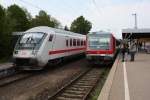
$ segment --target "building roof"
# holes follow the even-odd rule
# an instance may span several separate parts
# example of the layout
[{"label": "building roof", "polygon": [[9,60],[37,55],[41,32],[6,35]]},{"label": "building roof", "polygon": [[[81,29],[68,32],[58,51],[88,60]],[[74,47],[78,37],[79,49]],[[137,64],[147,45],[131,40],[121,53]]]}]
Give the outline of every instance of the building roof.
[{"label": "building roof", "polygon": [[150,28],[147,28],[143,29],[122,29],[122,38],[125,39],[137,39],[146,38],[150,38]]},{"label": "building roof", "polygon": [[122,29],[122,33],[150,33],[150,28],[145,28],[143,29]]},{"label": "building roof", "polygon": [[39,27],[34,27],[27,30],[28,31],[20,32],[13,32],[12,35],[22,35],[28,32],[43,32],[48,34],[51,33],[52,34],[54,32],[58,34],[62,34],[76,36],[80,37],[84,37],[86,36],[78,33],[76,33],[69,31],[67,31],[62,29],[58,29],[50,27],[44,26],[37,26]]}]

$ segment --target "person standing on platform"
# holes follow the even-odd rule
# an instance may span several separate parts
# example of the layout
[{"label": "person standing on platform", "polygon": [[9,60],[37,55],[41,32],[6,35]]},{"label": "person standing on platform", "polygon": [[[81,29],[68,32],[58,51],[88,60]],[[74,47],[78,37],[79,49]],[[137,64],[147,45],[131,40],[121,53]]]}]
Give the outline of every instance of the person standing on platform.
[{"label": "person standing on platform", "polygon": [[122,62],[124,62],[125,58],[125,54],[128,50],[128,48],[127,44],[124,43],[122,46],[121,53],[122,51]]},{"label": "person standing on platform", "polygon": [[135,57],[136,49],[136,44],[133,40],[133,42],[130,46],[129,50],[131,58],[130,61],[134,61]]}]

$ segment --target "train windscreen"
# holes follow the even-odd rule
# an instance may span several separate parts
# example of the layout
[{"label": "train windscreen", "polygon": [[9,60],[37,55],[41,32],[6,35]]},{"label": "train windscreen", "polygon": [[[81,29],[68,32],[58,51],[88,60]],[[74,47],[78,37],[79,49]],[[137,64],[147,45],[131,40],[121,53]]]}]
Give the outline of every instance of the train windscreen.
[{"label": "train windscreen", "polygon": [[46,34],[41,32],[32,32],[30,33],[25,33],[18,41],[16,45],[15,49],[39,49],[40,46]]},{"label": "train windscreen", "polygon": [[103,34],[99,35],[89,35],[88,38],[89,49],[94,50],[109,50],[110,48],[110,35],[109,34],[101,35]]}]

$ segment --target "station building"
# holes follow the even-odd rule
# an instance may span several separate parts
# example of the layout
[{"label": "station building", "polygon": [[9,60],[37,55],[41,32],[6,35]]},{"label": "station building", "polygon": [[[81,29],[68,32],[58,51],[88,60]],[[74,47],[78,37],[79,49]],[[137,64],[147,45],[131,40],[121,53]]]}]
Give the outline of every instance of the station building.
[{"label": "station building", "polygon": [[[122,29],[122,37],[123,41],[130,43],[129,44],[129,45],[134,41],[135,41],[137,45],[136,44],[137,51],[146,51],[148,50],[146,49],[150,49],[150,28],[141,29],[137,29],[133,28],[135,29],[131,29],[127,28],[129,29]],[[140,47],[140,50],[139,49]]]}]

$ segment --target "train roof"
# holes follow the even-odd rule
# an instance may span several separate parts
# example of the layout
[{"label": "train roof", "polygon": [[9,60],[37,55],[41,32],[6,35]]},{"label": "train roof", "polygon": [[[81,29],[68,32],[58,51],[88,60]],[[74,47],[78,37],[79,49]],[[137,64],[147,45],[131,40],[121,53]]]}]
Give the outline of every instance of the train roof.
[{"label": "train roof", "polygon": [[45,26],[37,26],[39,27],[35,27],[28,30],[25,32],[40,32],[49,33],[47,34],[55,32],[57,34],[70,35],[82,37],[84,36],[86,36],[78,33],[76,33],[72,32],[63,30],[62,29],[58,29]]},{"label": "train roof", "polygon": [[90,32],[89,35],[94,34],[113,34],[110,32],[98,31],[96,32]]}]

